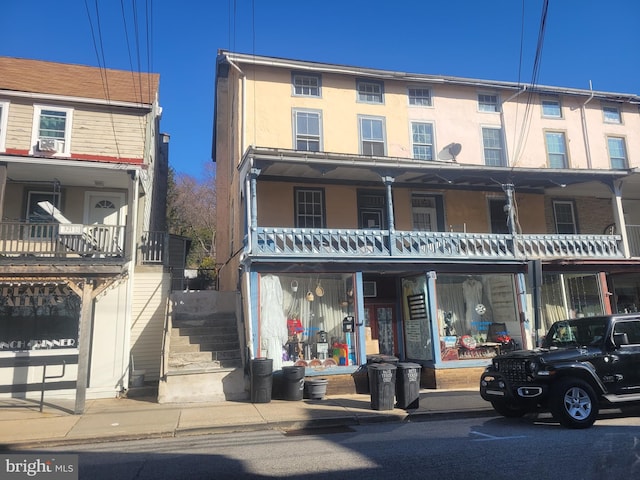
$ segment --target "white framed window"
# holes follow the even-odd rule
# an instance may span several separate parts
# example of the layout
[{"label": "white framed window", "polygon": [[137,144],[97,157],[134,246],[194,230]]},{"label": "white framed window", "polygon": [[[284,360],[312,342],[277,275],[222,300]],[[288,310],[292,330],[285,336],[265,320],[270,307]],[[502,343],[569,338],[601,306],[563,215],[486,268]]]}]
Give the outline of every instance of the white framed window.
[{"label": "white framed window", "polygon": [[577,229],[574,205],[573,201],[565,201],[555,200],[553,203],[554,219],[557,234],[577,234]]},{"label": "white framed window", "polygon": [[356,81],[357,97],[358,102],[380,104],[384,103],[384,84],[378,81],[357,79]]},{"label": "white framed window", "polygon": [[603,105],[603,114],[604,122],[606,123],[621,124],[622,122],[621,116],[621,112],[619,107],[615,105]]},{"label": "white framed window", "polygon": [[385,136],[385,123],[383,117],[359,116],[358,115],[360,143],[360,152],[362,155],[383,156],[386,154]]},{"label": "white framed window", "polygon": [[614,169],[624,169],[628,168],[628,164],[626,151],[626,147],[624,138],[618,137],[607,137],[608,148],[611,168]]},{"label": "white framed window", "polygon": [[294,149],[305,151],[313,151],[317,152],[322,150],[322,117],[320,111],[310,110],[293,110],[294,144]]},{"label": "white framed window", "polygon": [[409,105],[416,106],[432,106],[432,96],[430,88],[421,88],[409,87],[408,90]]},{"label": "white framed window", "polygon": [[295,203],[295,224],[296,228],[325,228],[325,212],[324,189],[295,187],[294,189]]},{"label": "white framed window", "polygon": [[321,75],[292,72],[292,87],[294,96],[317,97],[321,97]]},{"label": "white framed window", "polygon": [[568,168],[568,164],[567,155],[565,135],[563,132],[545,132],[545,137],[548,159],[548,164],[550,168]]},{"label": "white framed window", "polygon": [[485,166],[506,166],[505,156],[503,143],[502,128],[484,127],[482,129],[483,145]]},{"label": "white framed window", "polygon": [[9,102],[4,101],[0,101],[0,152],[6,152],[6,134],[8,119]]},{"label": "white framed window", "polygon": [[549,118],[562,118],[562,111],[560,101],[557,97],[547,96],[543,96],[541,99],[542,116]]},{"label": "white framed window", "polygon": [[494,94],[480,93],[478,96],[478,107],[479,111],[484,112],[500,112],[499,99],[498,95]]},{"label": "white framed window", "polygon": [[70,156],[70,143],[73,109],[49,106],[35,105],[32,132],[32,153],[40,153],[61,156]]},{"label": "white framed window", "polygon": [[411,122],[412,134],[413,158],[423,160],[434,160],[434,141],[433,126],[431,123],[417,122]]}]

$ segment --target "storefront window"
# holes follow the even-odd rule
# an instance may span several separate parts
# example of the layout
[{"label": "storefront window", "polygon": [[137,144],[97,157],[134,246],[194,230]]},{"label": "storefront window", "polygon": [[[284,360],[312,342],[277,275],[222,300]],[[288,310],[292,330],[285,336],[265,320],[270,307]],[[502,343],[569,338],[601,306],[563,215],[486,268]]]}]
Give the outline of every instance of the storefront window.
[{"label": "storefront window", "polygon": [[543,284],[541,289],[542,307],[542,313],[544,325],[544,334],[555,321],[571,318],[599,315],[604,313],[601,297],[601,287],[596,273],[552,274],[543,274]]},{"label": "storefront window", "polygon": [[491,275],[438,275],[436,283],[438,322],[440,338],[441,356],[443,361],[491,358],[503,351],[513,349],[522,344],[522,337],[515,295],[513,274],[493,274]]},{"label": "storefront window", "polygon": [[344,332],[343,324],[346,317],[355,317],[353,280],[351,275],[328,276],[288,275],[265,274],[260,276],[260,346],[260,355],[273,359],[273,369],[277,370],[287,365],[301,365],[320,369],[329,367],[353,365],[357,363],[355,332]]},{"label": "storefront window", "polygon": [[80,299],[66,284],[50,284],[8,285],[0,285],[0,351],[15,351],[72,348],[78,348],[78,331],[80,308]]}]

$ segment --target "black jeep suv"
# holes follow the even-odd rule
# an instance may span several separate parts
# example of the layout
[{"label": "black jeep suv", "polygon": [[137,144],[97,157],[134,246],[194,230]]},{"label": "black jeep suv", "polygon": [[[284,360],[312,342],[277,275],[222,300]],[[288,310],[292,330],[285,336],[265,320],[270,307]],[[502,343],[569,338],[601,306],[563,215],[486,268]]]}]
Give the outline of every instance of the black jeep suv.
[{"label": "black jeep suv", "polygon": [[640,313],[589,317],[560,321],[553,324],[544,339],[542,347],[526,351],[516,351],[496,356],[482,375],[480,383],[480,395],[491,403],[496,412],[506,417],[520,417],[539,408],[548,409],[556,420],[566,427],[575,428],[587,428],[594,424],[600,405],[615,406],[626,406],[633,402],[640,402]]}]

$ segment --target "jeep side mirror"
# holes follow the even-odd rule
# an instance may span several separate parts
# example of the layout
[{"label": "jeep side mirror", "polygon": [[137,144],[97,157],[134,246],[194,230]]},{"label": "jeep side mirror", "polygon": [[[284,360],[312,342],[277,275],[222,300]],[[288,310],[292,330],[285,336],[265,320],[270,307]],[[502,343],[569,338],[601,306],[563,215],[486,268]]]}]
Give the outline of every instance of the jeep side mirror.
[{"label": "jeep side mirror", "polygon": [[628,334],[626,333],[614,333],[614,344],[618,347],[629,344]]}]

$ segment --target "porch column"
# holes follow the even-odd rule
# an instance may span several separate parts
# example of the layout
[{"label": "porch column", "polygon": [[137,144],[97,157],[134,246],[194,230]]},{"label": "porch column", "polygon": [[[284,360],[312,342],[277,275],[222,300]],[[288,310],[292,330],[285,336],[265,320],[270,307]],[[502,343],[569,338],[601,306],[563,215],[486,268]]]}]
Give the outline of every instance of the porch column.
[{"label": "porch column", "polygon": [[3,216],[4,199],[6,186],[7,176],[7,163],[0,163],[0,223]]},{"label": "porch column", "polygon": [[630,258],[631,256],[628,239],[622,203],[622,180],[618,180],[613,183],[612,188],[613,195],[612,196],[612,203],[614,210],[614,217],[616,225],[616,232],[619,232],[622,238],[622,247],[624,258]]},{"label": "porch column", "polygon": [[387,199],[387,207],[388,229],[391,236],[395,232],[395,223],[393,211],[393,202],[391,185],[395,182],[395,178],[390,176],[383,176],[382,179],[385,186]]},{"label": "porch column", "polygon": [[79,295],[81,299],[81,306],[78,345],[79,354],[78,357],[78,366],[74,414],[83,414],[85,409],[86,393],[88,386],[92,330],[93,316],[93,281],[86,279],[83,284],[76,284],[70,280],[69,285],[75,293]]},{"label": "porch column", "polygon": [[249,179],[247,183],[248,190],[247,195],[248,196],[247,203],[247,217],[249,222],[248,225],[248,242],[247,249],[251,252],[255,241],[257,240],[256,235],[256,230],[258,225],[257,212],[257,178],[260,174],[261,170],[257,168],[251,168],[248,177]]}]

